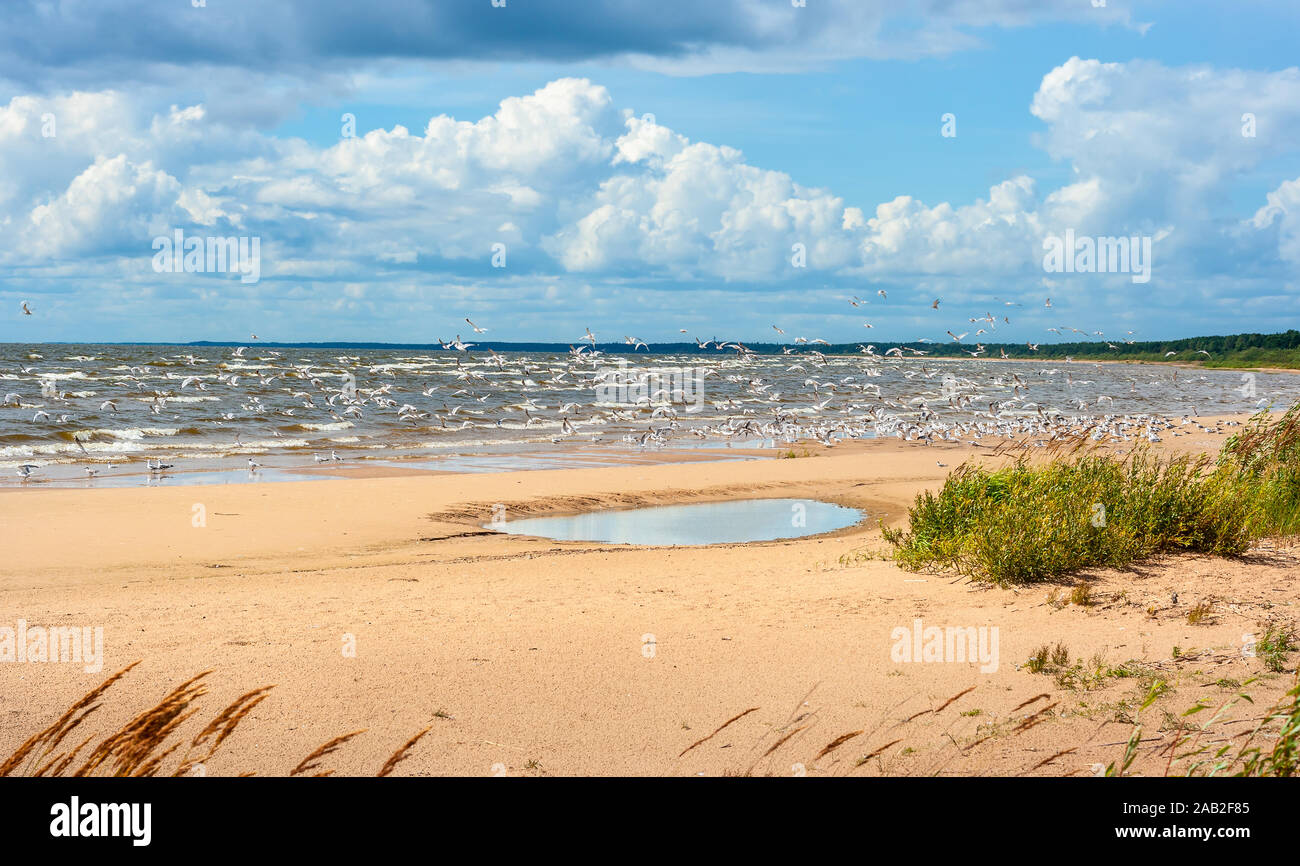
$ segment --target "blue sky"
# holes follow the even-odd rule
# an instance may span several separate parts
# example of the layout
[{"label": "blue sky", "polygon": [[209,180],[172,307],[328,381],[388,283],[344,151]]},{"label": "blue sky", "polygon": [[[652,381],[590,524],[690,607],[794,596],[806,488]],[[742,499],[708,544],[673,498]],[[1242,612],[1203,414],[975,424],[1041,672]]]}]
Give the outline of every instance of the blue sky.
[{"label": "blue sky", "polygon": [[[0,17],[0,327],[0,341],[248,339],[429,341],[467,333],[469,316],[494,339],[576,341],[589,326],[601,339],[709,337],[755,340],[810,338],[881,343],[976,330],[968,319],[996,312],[998,329],[979,340],[1051,342],[1050,327],[1152,338],[1288,328],[1300,321],[1300,76],[1293,40],[1300,17],[1295,4],[984,0],[875,4],[842,0],[621,3],[464,0],[262,4],[215,0],[209,5],[8,3]],[[1125,273],[1047,273],[1042,243],[1067,231],[1082,237],[1146,237],[1153,249],[1149,281]],[[156,237],[258,237],[259,280],[226,273],[155,271]],[[355,115],[355,138],[342,135],[342,114]],[[941,134],[947,112],[955,115],[955,137]]]}]

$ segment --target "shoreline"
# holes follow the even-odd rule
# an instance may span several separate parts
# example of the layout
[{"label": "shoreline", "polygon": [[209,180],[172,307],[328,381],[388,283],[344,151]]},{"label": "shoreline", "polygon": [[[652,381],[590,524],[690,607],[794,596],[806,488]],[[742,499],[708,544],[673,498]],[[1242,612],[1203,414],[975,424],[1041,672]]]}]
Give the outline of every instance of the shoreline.
[{"label": "shoreline", "polygon": [[[567,440],[541,447],[534,443],[522,443],[516,448],[466,446],[450,453],[411,453],[388,457],[352,456],[324,462],[309,462],[309,454],[292,452],[256,455],[267,461],[255,471],[239,466],[244,457],[193,459],[164,473],[146,472],[138,456],[107,468],[120,471],[88,477],[81,474],[81,463],[48,464],[39,468],[56,473],[24,479],[0,475],[0,490],[75,489],[87,490],[138,487],[197,487],[233,484],[267,484],[311,480],[328,480],[433,475],[488,474],[515,471],[553,471],[571,468],[668,463],[697,463],[796,458],[827,447],[810,437],[787,443],[760,436],[739,439],[677,440],[670,444],[647,447],[607,440]],[[1252,413],[1210,414],[1184,414],[1182,418],[1194,418],[1198,423],[1240,425],[1262,412],[1281,412],[1285,409],[1271,406]],[[836,448],[856,448],[866,443],[890,440],[889,435],[837,440]],[[1153,417],[1172,423],[1176,416],[1138,415],[1130,417]],[[1003,437],[985,436],[992,441],[1007,441]]]},{"label": "shoreline", "polygon": [[573,441],[539,450],[532,442],[512,451],[489,446],[478,451],[468,448],[449,454],[414,454],[389,457],[349,457],[323,463],[311,461],[304,454],[257,455],[267,461],[255,471],[240,466],[240,457],[187,460],[185,465],[160,473],[149,472],[138,458],[110,467],[121,471],[88,478],[81,474],[81,464],[49,464],[41,469],[55,469],[58,474],[24,479],[0,477],[0,491],[47,489],[112,489],[132,487],[159,487],[283,483],[296,481],[496,473],[514,471],[548,471],[599,466],[708,462],[774,458],[782,452],[776,445],[717,443],[715,447],[694,447],[685,442],[669,447],[637,449],[626,445]]}]

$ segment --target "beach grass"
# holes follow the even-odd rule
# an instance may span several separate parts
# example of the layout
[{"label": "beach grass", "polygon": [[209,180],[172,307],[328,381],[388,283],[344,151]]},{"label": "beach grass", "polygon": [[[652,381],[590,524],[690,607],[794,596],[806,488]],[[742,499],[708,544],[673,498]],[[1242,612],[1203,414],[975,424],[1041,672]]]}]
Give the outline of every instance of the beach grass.
[{"label": "beach grass", "polygon": [[[1296,682],[1288,692],[1261,715],[1252,729],[1225,742],[1215,731],[1233,707],[1242,702],[1255,703],[1244,689],[1215,706],[1201,700],[1182,713],[1172,742],[1158,747],[1166,757],[1164,775],[1180,775],[1188,777],[1256,777],[1292,778],[1300,776],[1300,676]],[[1105,776],[1116,777],[1127,775],[1138,754],[1144,726],[1136,720],[1121,758],[1105,767]],[[1160,694],[1162,683],[1152,683],[1138,714],[1148,709]],[[1243,688],[1257,682],[1252,679],[1240,684]],[[1201,713],[1209,713],[1204,722],[1198,722]]]},{"label": "beach grass", "polygon": [[1003,585],[1055,580],[1091,567],[1121,568],[1158,553],[1192,552],[1230,557],[1244,555],[1260,538],[1295,534],[1300,527],[1300,403],[1277,418],[1261,412],[1227,442],[1216,460],[1204,455],[1162,458],[1141,447],[1122,457],[1097,451],[1056,457],[1042,464],[1023,458],[996,470],[968,463],[953,470],[938,493],[922,492],[909,510],[907,528],[883,528],[899,565],[910,570],[945,570]]},{"label": "beach grass", "polygon": [[1293,535],[1300,532],[1300,404],[1295,404],[1275,419],[1266,412],[1255,415],[1244,429],[1226,440],[1218,459],[1218,467],[1235,473],[1247,482],[1254,497],[1257,509],[1255,532],[1259,535]]}]

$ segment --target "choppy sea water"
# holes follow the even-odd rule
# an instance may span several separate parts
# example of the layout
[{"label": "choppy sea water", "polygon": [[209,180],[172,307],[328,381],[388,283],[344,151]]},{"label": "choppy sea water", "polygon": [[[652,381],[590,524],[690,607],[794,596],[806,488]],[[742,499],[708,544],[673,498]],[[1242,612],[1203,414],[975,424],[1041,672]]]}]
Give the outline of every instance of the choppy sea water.
[{"label": "choppy sea water", "polygon": [[1078,420],[1123,415],[1169,418],[1253,411],[1265,404],[1284,406],[1300,398],[1300,375],[1115,364],[794,355],[651,356],[580,353],[306,349],[302,348],[7,344],[0,347],[0,462],[7,483],[19,483],[18,466],[33,466],[28,479],[85,477],[85,466],[101,474],[157,459],[178,469],[243,469],[250,457],[267,467],[472,455],[580,445],[630,448],[765,447],[816,437],[826,441],[897,433],[899,425],[996,424],[1009,419],[1054,416]]}]

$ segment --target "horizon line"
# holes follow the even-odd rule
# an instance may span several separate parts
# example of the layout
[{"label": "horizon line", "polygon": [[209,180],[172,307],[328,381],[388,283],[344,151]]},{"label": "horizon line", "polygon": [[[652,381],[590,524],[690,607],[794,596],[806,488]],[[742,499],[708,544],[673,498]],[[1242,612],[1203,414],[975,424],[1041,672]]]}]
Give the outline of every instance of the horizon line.
[{"label": "horizon line", "polygon": [[[437,339],[432,342],[396,342],[365,340],[314,340],[276,341],[258,340],[231,340],[147,341],[125,340],[5,341],[0,346],[67,345],[212,347],[264,346],[275,348],[373,348],[450,350],[455,344]],[[1024,348],[1030,343],[979,341],[972,343],[923,339],[902,341],[887,340],[807,343],[753,342],[725,339],[720,342],[730,347],[739,344],[747,348],[806,351],[815,351],[819,345],[829,349],[852,346],[925,346],[933,348],[953,348],[979,345],[994,348]],[[492,340],[480,340],[464,345],[500,351],[542,351],[552,349],[562,351],[584,345],[590,350],[634,354],[637,347],[624,341],[616,341]],[[1197,340],[1219,340],[1231,337],[1266,337],[1300,333],[1294,328],[1273,332],[1246,332],[1234,334],[1200,335],[1164,339],[1138,340],[1122,344],[1136,351],[1141,346],[1181,343]],[[659,352],[676,351],[683,346],[686,351],[716,353],[724,352],[716,338],[710,338],[708,347],[701,347],[697,340],[651,342],[639,341],[647,353],[655,353],[655,347],[662,347]],[[1032,343],[1037,347],[1092,346],[1110,342],[1106,337],[1091,339]]]}]

